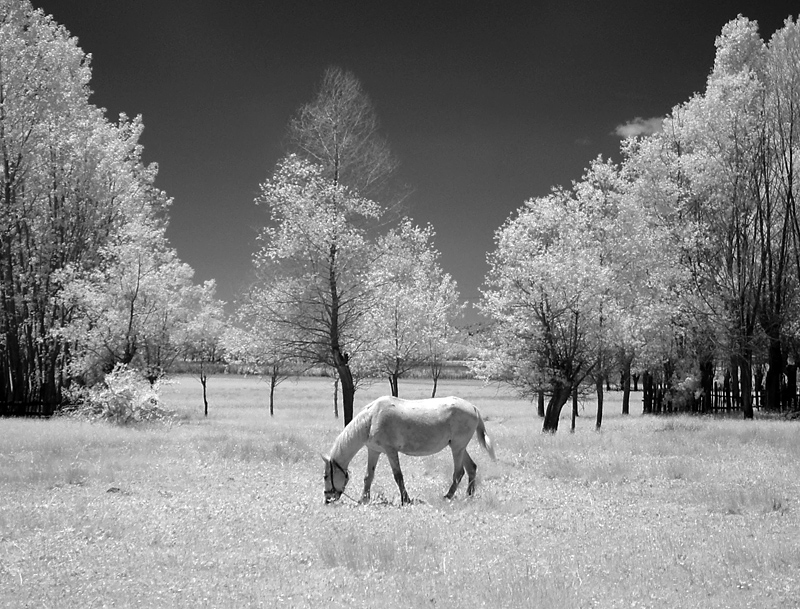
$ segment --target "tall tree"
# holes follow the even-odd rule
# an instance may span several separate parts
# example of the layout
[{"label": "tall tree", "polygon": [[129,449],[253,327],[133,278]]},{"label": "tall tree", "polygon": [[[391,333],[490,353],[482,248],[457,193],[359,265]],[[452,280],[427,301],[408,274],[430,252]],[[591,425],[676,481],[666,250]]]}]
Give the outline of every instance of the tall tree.
[{"label": "tall tree", "polygon": [[555,190],[550,195],[528,201],[496,234],[497,247],[490,255],[490,271],[487,277],[488,289],[483,292],[480,309],[494,321],[495,344],[489,355],[488,375],[500,373],[532,395],[543,386],[550,395],[542,430],[552,432],[557,430],[561,410],[572,394],[597,365],[598,344],[596,340],[601,334],[603,302],[610,284],[608,271],[600,262],[599,251],[587,236],[590,229],[589,216],[568,190]]},{"label": "tall tree", "polygon": [[74,372],[74,354],[81,349],[80,339],[66,330],[83,315],[82,309],[64,297],[65,288],[108,264],[106,244],[138,216],[152,214],[163,200],[153,187],[156,167],[143,167],[140,157],[141,120],[122,117],[116,125],[107,121],[102,111],[89,103],[90,60],[65,29],[24,0],[0,2],[0,340],[0,409],[9,412],[26,403],[43,403],[49,412],[62,400],[62,390]]},{"label": "tall tree", "polygon": [[745,418],[754,416],[751,398],[753,353],[762,337],[768,342],[767,404],[777,407],[780,403],[787,334],[797,296],[798,270],[796,217],[798,101],[800,43],[797,25],[789,19],[766,45],[759,36],[757,24],[741,16],[725,25],[716,41],[717,54],[704,92],[676,107],[664,122],[664,131],[628,147],[627,164],[633,169],[642,205],[649,210],[650,221],[666,230],[686,279],[680,290],[681,307],[690,327],[696,328],[699,363],[704,409],[709,409],[715,362],[727,361],[736,388],[741,380],[741,399]]},{"label": "tall tree", "polygon": [[758,236],[762,257],[765,292],[760,311],[760,322],[768,341],[768,368],[765,380],[767,404],[772,407],[783,404],[782,378],[786,371],[788,341],[791,327],[797,318],[796,312],[800,293],[800,224],[797,217],[797,202],[800,186],[800,69],[800,25],[789,17],[782,28],[775,32],[767,46],[765,63],[763,120],[755,176],[755,193],[759,211]]},{"label": "tall tree", "polygon": [[[660,255],[658,235],[649,230],[636,200],[630,193],[630,176],[612,163],[597,157],[571,190],[555,189],[549,196],[530,200],[497,231],[495,251],[490,254],[490,270],[480,306],[493,323],[479,370],[482,376],[508,381],[533,399],[545,391],[551,396],[544,413],[544,431],[556,431],[561,410],[587,376],[592,378],[601,404],[604,380],[614,366],[616,354],[622,353],[629,369],[642,341],[641,332],[654,308],[647,306],[648,300],[662,300],[664,295],[653,286],[653,277],[669,276],[656,261]],[[597,428],[602,424],[602,410],[598,407]]]},{"label": "tall tree", "polygon": [[263,277],[281,289],[275,295],[280,305],[273,308],[279,325],[290,325],[297,330],[292,339],[297,357],[308,362],[318,362],[334,367],[341,383],[345,424],[351,420],[357,379],[350,363],[365,349],[358,329],[371,304],[368,277],[375,251],[361,222],[380,218],[382,211],[378,204],[358,196],[352,190],[325,177],[322,167],[291,155],[280,163],[271,180],[262,185],[262,194],[257,201],[269,208],[273,225],[264,229],[261,236],[262,246],[253,260]]},{"label": "tall tree", "polygon": [[287,138],[290,155],[280,162],[271,180],[264,185],[259,200],[270,208],[276,228],[268,228],[264,234],[264,248],[257,258],[257,266],[270,259],[274,274],[298,279],[296,297],[296,325],[308,330],[308,336],[313,336],[313,353],[335,369],[341,384],[345,426],[352,418],[356,385],[351,362],[358,349],[358,341],[353,331],[369,305],[365,271],[369,266],[368,230],[383,216],[383,208],[371,199],[385,195],[396,164],[385,139],[381,136],[374,107],[353,73],[333,67],[326,71],[315,99],[301,108],[289,124]]}]

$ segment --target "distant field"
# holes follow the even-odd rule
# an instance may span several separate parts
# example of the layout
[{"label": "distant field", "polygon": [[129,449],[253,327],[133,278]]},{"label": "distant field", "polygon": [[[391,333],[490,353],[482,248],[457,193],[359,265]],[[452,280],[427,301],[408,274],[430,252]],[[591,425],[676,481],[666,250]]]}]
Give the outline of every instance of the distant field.
[{"label": "distant field", "polygon": [[[209,380],[209,418],[203,419],[200,383],[184,376],[164,389],[164,402],[182,412],[182,422],[170,429],[121,429],[62,420],[0,420],[0,607],[412,607],[661,608],[800,607],[800,423],[641,417],[641,394],[634,394],[631,417],[620,416],[620,394],[607,395],[603,431],[594,432],[594,402],[584,403],[576,434],[569,434],[566,408],[560,432],[545,437],[533,405],[504,390],[465,380],[441,382],[438,395],[458,394],[479,406],[498,449],[496,463],[474,444],[469,448],[479,466],[478,495],[467,501],[464,482],[453,502],[442,501],[453,466],[448,451],[429,458],[401,458],[409,494],[419,502],[402,509],[387,461],[380,460],[369,507],[344,499],[334,506],[323,505],[321,452],[327,452],[343,424],[332,416],[332,382],[318,377],[286,382],[277,388],[275,417],[268,417],[268,386],[254,378],[219,376]],[[415,379],[400,384],[402,397],[428,397],[431,383]],[[360,453],[351,465],[350,495],[358,496],[366,457]],[[389,388],[383,382],[357,392],[357,409]]]}]

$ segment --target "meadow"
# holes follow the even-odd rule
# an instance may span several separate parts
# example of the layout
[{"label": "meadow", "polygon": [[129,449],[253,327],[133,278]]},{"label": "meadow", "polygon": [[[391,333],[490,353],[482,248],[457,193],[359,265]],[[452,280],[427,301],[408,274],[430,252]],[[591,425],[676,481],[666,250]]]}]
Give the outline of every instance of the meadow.
[{"label": "meadow", "polygon": [[[575,434],[570,434],[566,409],[559,433],[544,436],[534,406],[505,389],[465,380],[440,382],[439,395],[457,394],[479,406],[499,459],[493,463],[473,440],[470,451],[479,467],[477,495],[467,500],[464,480],[453,502],[443,500],[453,465],[448,451],[426,458],[401,457],[407,487],[415,503],[402,509],[386,458],[379,461],[371,504],[362,506],[347,498],[324,506],[320,452],[327,452],[343,424],[332,412],[332,382],[321,377],[287,381],[277,388],[275,417],[268,416],[268,386],[253,377],[216,376],[209,380],[209,417],[203,418],[200,382],[186,375],[163,388],[163,402],[181,413],[172,427],[119,428],[67,420],[0,420],[0,607],[423,607],[652,608],[800,607],[800,423],[641,416],[641,394],[635,394],[630,417],[622,417],[619,394],[607,395],[603,431],[594,431],[594,402],[584,402]],[[361,452],[352,463],[349,495],[358,498],[367,457]],[[427,397],[431,384],[418,379],[400,382],[402,397]],[[384,382],[358,391],[357,409],[388,390]]]}]

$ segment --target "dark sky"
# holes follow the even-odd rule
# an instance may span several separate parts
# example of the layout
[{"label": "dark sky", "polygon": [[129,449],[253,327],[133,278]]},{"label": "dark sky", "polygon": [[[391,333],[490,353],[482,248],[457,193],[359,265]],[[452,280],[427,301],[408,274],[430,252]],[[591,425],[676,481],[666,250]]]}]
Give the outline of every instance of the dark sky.
[{"label": "dark sky", "polygon": [[374,102],[386,137],[401,162],[401,179],[413,188],[408,211],[417,223],[434,225],[444,268],[457,279],[463,297],[475,302],[487,268],[486,251],[493,249],[494,231],[528,198],[546,194],[554,184],[570,185],[597,154],[616,156],[620,143],[614,129],[635,120],[662,116],[703,88],[714,59],[714,41],[724,24],[740,13],[759,22],[762,36],[768,38],[799,5],[778,0],[545,1],[511,2],[413,2],[184,0],[32,0],[79,38],[82,49],[92,54],[94,102],[115,119],[121,113],[144,116],[144,161],[159,163],[158,186],[174,198],[169,235],[181,258],[195,269],[197,280],[217,279],[220,297],[230,302],[248,280],[257,231],[266,221],[266,212],[252,202],[280,155],[286,122],[299,106],[311,100],[325,68],[334,63],[354,72]]}]

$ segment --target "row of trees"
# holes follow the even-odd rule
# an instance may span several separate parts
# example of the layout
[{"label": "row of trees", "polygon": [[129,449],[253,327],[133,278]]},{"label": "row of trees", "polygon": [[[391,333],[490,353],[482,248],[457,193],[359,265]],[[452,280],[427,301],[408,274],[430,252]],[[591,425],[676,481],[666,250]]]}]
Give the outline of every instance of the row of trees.
[{"label": "row of trees", "polygon": [[796,203],[800,178],[797,162],[800,148],[800,26],[789,18],[766,44],[758,34],[757,24],[741,16],[726,25],[716,42],[717,55],[704,92],[675,107],[656,134],[624,141],[620,165],[597,159],[573,186],[527,202],[498,231],[480,309],[493,321],[476,371],[484,377],[506,379],[532,395],[544,390],[551,396],[545,413],[544,430],[555,431],[561,409],[575,389],[588,378],[599,388],[612,369],[621,369],[625,386],[632,367],[646,371],[687,394],[674,399],[694,399],[688,393],[695,390],[703,409],[708,410],[716,366],[726,367],[740,392],[745,417],[752,417],[752,371],[755,364],[766,363],[766,407],[780,405],[783,373],[798,360],[798,311],[800,307],[800,231]]},{"label": "row of trees", "polygon": [[65,29],[24,0],[0,1],[0,415],[31,411],[49,412],[66,400],[65,391],[73,384],[90,384],[119,363],[138,367],[154,379],[180,354],[203,347],[195,322],[220,309],[212,282],[194,286],[191,269],[180,261],[165,236],[169,198],[154,186],[157,167],[142,165],[139,141],[143,123],[123,116],[115,124],[106,119],[103,110],[89,103],[90,60]]},{"label": "row of trees", "polygon": [[[119,363],[136,367],[154,381],[179,357],[204,362],[221,356],[269,376],[273,387],[289,371],[320,365],[330,367],[342,389],[344,424],[352,418],[356,387],[366,377],[385,376],[396,396],[400,378],[411,369],[428,365],[435,383],[451,351],[463,308],[454,279],[441,268],[432,227],[420,227],[401,213],[405,192],[395,184],[397,163],[379,129],[374,108],[354,75],[334,67],[326,71],[317,95],[289,121],[286,152],[256,198],[269,214],[253,259],[256,280],[240,300],[232,320],[226,321],[212,281],[198,286],[165,237],[169,199],[153,185],[157,167],[141,163],[141,120],[122,117],[114,124],[89,102],[89,59],[67,32],[24,0],[0,1],[0,403],[5,414],[34,404],[61,405],[71,384],[92,384]],[[741,17],[724,26],[705,92],[674,108],[657,134],[624,142],[620,164],[597,158],[577,183],[526,202],[498,231],[479,308],[490,321],[481,332],[481,354],[472,364],[478,376],[510,382],[526,395],[551,397],[543,413],[545,430],[555,431],[562,407],[581,385],[594,384],[602,406],[602,387],[611,374],[621,370],[627,410],[631,372],[640,371],[678,389],[696,393],[707,409],[716,368],[722,363],[740,391],[745,417],[752,417],[752,366],[766,363],[766,406],[780,403],[782,378],[797,362],[800,287],[800,226],[796,209],[800,74],[800,28],[791,19],[765,44],[753,22]],[[207,367],[199,373],[205,389]]]},{"label": "row of trees", "polygon": [[0,343],[0,414],[48,413],[71,399],[72,388],[93,385],[119,364],[137,369],[153,383],[179,359],[195,361],[205,393],[209,361],[225,359],[271,377],[270,406],[275,385],[285,374],[321,364],[332,367],[342,390],[345,423],[352,418],[354,392],[359,382],[370,375],[387,377],[397,395],[399,378],[411,368],[428,365],[436,382],[462,308],[454,280],[440,268],[432,227],[419,227],[399,213],[403,192],[392,185],[396,162],[380,134],[372,104],[353,75],[338,69],[327,70],[316,99],[301,108],[289,124],[287,155],[279,162],[257,201],[267,209],[271,222],[263,231],[254,261],[257,280],[242,298],[232,320],[226,320],[212,281],[196,286],[191,267],[180,261],[165,237],[170,199],[154,185],[158,167],[141,163],[141,120],[121,116],[116,124],[106,119],[104,110],[90,104],[90,59],[65,29],[24,0],[0,1]]}]

